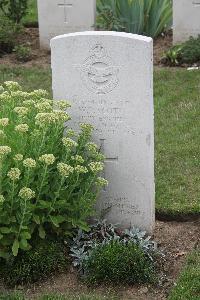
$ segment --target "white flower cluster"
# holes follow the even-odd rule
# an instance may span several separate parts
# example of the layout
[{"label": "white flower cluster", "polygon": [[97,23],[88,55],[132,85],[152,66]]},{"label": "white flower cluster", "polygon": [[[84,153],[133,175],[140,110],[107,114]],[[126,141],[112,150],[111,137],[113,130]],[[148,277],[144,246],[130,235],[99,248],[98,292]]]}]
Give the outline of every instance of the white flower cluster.
[{"label": "white flower cluster", "polygon": [[52,165],[55,161],[55,156],[52,154],[46,154],[42,155],[40,158],[39,156],[39,161],[43,162],[44,163],[49,166],[50,165]]}]

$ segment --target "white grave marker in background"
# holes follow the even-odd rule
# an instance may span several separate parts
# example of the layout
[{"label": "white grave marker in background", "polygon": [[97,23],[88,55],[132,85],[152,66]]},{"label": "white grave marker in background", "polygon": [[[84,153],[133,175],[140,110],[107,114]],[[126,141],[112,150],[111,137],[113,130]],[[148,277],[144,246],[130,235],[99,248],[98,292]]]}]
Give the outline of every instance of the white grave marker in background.
[{"label": "white grave marker in background", "polygon": [[200,33],[200,0],[173,0],[173,43],[176,44],[184,42],[190,38],[190,36],[197,37]]},{"label": "white grave marker in background", "polygon": [[85,32],[65,35],[54,38],[51,42],[52,58],[53,88],[54,100],[65,99],[72,101],[71,117],[72,115],[71,127],[78,129],[81,122],[91,123],[95,128],[93,138],[105,155],[105,176],[110,185],[103,190],[97,204],[97,209],[109,222],[118,223],[123,227],[134,225],[151,232],[154,227],[154,136],[153,113],[153,96],[152,75],[153,71],[152,56],[152,39],[147,37],[125,33],[107,32]]},{"label": "white grave marker in background", "polygon": [[96,0],[37,0],[38,6],[39,31],[40,35],[40,44],[41,48],[46,49],[50,49],[50,39],[58,35],[68,33],[79,31],[93,30],[95,22],[96,10]]}]

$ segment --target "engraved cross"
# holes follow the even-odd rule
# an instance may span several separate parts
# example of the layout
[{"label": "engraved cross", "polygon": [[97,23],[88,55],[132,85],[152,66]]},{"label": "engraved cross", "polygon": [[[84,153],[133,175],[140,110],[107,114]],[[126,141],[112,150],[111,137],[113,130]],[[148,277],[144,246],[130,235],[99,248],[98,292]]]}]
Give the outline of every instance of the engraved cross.
[{"label": "engraved cross", "polygon": [[73,5],[72,2],[71,4],[72,0],[71,1],[67,0],[63,0],[63,3],[59,3],[58,6],[59,7],[64,9],[64,22],[66,23],[70,22],[68,20],[68,10],[70,7],[71,9]]},{"label": "engraved cross", "polygon": [[[108,157],[105,153],[105,143],[106,139],[100,139],[100,150],[105,156],[105,162],[117,162],[118,160],[118,156]],[[106,180],[106,173],[104,169],[104,173],[103,176]],[[104,189],[106,192],[106,187]]]}]

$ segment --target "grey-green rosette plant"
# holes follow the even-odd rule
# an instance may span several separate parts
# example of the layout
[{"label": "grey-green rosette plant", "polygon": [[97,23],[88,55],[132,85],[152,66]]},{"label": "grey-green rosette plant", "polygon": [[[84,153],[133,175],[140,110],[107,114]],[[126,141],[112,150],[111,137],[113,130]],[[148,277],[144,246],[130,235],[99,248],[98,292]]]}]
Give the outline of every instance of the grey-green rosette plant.
[{"label": "grey-green rosette plant", "polygon": [[150,236],[148,236],[146,232],[134,227],[128,229],[122,230],[116,225],[110,224],[105,220],[97,220],[90,226],[90,230],[87,232],[82,231],[84,230],[79,229],[75,238],[73,238],[70,249],[70,254],[73,260],[73,265],[78,268],[80,273],[85,274],[87,270],[85,270],[85,266],[87,262],[90,258],[94,250],[100,246],[112,243],[114,241],[118,241],[123,244],[133,243],[139,246],[145,254],[152,262],[155,261],[155,255],[158,251],[156,242],[152,240]]},{"label": "grey-green rosette plant", "polygon": [[23,91],[17,82],[5,82],[0,88],[0,257],[7,258],[11,253],[16,256],[19,250],[26,250],[30,249],[29,239],[38,234],[43,240],[48,232],[54,232],[61,237],[71,235],[74,228],[87,229],[86,219],[93,214],[93,208],[98,193],[102,186],[108,184],[106,180],[99,176],[104,167],[104,156],[100,153],[98,148],[91,140],[92,126],[87,124],[80,124],[80,132],[76,133],[66,125],[70,117],[66,111],[70,104],[65,101],[58,101],[54,109],[52,100],[48,99],[46,90],[37,90],[28,93]]}]

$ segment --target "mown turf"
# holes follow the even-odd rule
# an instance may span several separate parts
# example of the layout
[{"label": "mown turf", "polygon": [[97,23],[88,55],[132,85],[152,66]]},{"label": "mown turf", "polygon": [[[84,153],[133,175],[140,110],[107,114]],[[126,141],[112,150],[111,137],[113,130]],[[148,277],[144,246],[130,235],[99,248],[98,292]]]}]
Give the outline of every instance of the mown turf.
[{"label": "mown turf", "polygon": [[155,107],[155,135],[156,157],[156,205],[157,211],[172,214],[179,214],[200,213],[200,119],[200,71],[195,71],[164,69],[156,70],[154,81]]},{"label": "mown turf", "polygon": [[[69,295],[53,294],[55,295],[47,295],[41,296],[36,299],[41,300],[118,300],[120,299],[110,295],[107,297],[108,296],[91,295],[81,294],[83,295],[78,295],[78,294],[73,296]],[[7,293],[5,294],[0,294],[0,300],[29,300],[30,298],[25,296],[21,293]]]},{"label": "mown turf", "polygon": [[168,298],[168,300],[199,300],[200,298],[200,250],[196,250],[189,256],[186,265],[181,274],[176,286],[171,292]]},{"label": "mown turf", "polygon": [[[165,214],[172,216],[194,214],[200,213],[200,121],[200,71],[188,71],[184,69],[157,69],[154,76],[155,126],[155,138],[156,158],[155,162],[156,184],[156,208],[158,213]],[[7,80],[16,80],[28,90],[40,88],[47,89],[50,93],[51,89],[51,74],[50,69],[28,68],[19,67],[13,68],[4,66],[0,66],[0,82]]]}]

